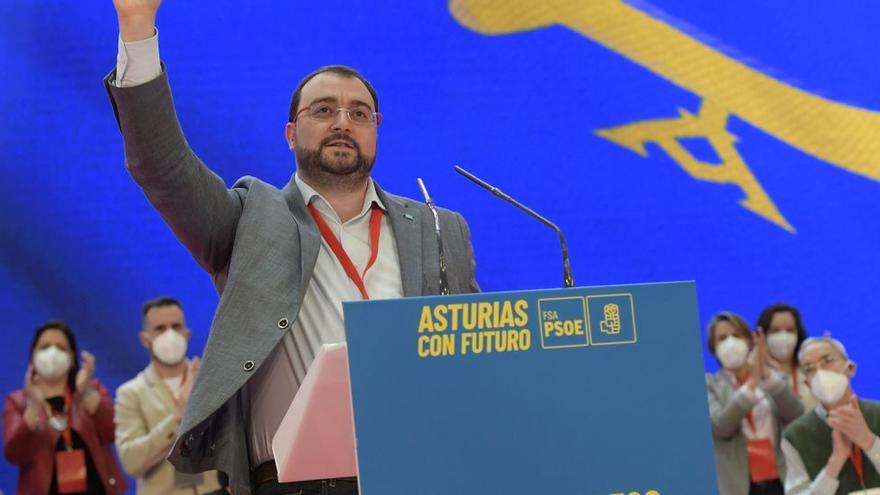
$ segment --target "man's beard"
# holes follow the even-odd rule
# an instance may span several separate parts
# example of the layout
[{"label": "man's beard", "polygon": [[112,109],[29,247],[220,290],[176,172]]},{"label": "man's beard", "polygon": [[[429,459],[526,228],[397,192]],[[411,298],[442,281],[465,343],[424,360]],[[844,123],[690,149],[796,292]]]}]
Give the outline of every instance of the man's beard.
[{"label": "man's beard", "polygon": [[[336,189],[355,189],[361,186],[369,176],[375,160],[375,155],[367,157],[362,154],[358,143],[345,134],[334,134],[320,141],[317,149],[307,149],[296,146],[295,151],[297,166],[300,173],[313,187]],[[331,141],[342,140],[352,146],[346,154],[334,148],[327,146]],[[325,159],[325,151],[329,156]]]}]

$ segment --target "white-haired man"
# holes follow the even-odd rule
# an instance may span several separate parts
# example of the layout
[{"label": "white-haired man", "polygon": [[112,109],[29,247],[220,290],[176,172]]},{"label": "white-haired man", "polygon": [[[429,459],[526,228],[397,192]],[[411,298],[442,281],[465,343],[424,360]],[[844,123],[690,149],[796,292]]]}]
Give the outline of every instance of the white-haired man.
[{"label": "white-haired man", "polygon": [[842,343],[830,337],[805,339],[799,351],[799,361],[808,385],[819,403],[813,411],[797,419],[784,431],[782,447],[787,467],[784,492],[788,495],[823,495],[856,493],[880,494],[880,438],[880,403],[858,399],[852,391],[850,380],[857,370]]}]

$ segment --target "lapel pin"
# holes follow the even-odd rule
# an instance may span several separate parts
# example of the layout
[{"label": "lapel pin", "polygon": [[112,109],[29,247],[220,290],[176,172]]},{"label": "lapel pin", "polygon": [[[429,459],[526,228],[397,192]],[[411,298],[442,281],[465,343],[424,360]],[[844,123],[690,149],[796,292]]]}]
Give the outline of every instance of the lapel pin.
[{"label": "lapel pin", "polygon": [[415,220],[411,214],[406,214],[405,212],[404,217],[411,221]]}]

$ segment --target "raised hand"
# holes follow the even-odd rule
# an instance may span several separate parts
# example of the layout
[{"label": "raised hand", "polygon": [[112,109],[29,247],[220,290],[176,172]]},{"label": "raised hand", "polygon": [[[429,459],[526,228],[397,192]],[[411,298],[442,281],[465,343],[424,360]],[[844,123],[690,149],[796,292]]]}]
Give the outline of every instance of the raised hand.
[{"label": "raised hand", "polygon": [[833,408],[828,413],[827,422],[834,430],[839,431],[849,440],[865,451],[869,450],[873,445],[875,436],[868,426],[855,396],[851,394],[849,402]]},{"label": "raised hand", "polygon": [[33,365],[29,364],[24,381],[24,390],[27,400],[27,405],[23,415],[25,422],[30,430],[33,431],[37,429],[40,423],[40,417],[41,413],[50,414],[50,405],[46,402],[44,393],[37,383],[39,378],[34,371]]},{"label": "raised hand", "polygon": [[753,373],[756,379],[760,381],[769,377],[769,365],[770,357],[766,341],[766,336],[763,328],[759,327],[756,329],[755,340],[755,345],[753,351],[755,354],[755,364],[753,369]]},{"label": "raised hand", "polygon": [[81,355],[82,357],[83,365],[77,373],[75,380],[76,392],[81,395],[87,391],[95,370],[95,356],[86,351],[82,351]]},{"label": "raised hand", "polygon": [[149,38],[153,36],[155,28],[155,22],[156,14],[161,4],[161,0],[112,0],[116,10],[119,23],[120,33],[124,41],[136,41]]},{"label": "raised hand", "polygon": [[832,479],[838,479],[840,472],[847,461],[852,450],[852,442],[842,433],[836,429],[832,429],[832,452],[826,467],[826,474]]},{"label": "raised hand", "polygon": [[181,407],[185,407],[186,403],[187,403],[197,376],[200,366],[200,360],[198,357],[194,357],[190,363],[187,372],[188,373],[186,382],[181,389],[180,400]]},{"label": "raised hand", "polygon": [[27,398],[31,404],[39,405],[41,407],[45,401],[45,397],[42,389],[38,386],[37,382],[39,378],[34,371],[34,367],[31,363],[27,369],[24,384],[24,391]]}]

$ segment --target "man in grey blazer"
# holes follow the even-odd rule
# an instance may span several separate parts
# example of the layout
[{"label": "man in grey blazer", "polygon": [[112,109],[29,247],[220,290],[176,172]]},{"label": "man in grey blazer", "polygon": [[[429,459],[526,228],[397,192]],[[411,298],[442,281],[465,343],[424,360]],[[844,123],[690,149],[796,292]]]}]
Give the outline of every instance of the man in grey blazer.
[{"label": "man in grey blazer", "polygon": [[[438,294],[439,288],[439,255],[430,212],[420,203],[383,192],[369,176],[375,158],[377,129],[381,119],[376,92],[358,72],[340,65],[320,69],[306,77],[295,91],[285,135],[296,156],[297,172],[281,190],[251,177],[242,178],[230,189],[198,159],[187,144],[176,118],[167,76],[159,61],[155,17],[161,0],[114,0],[120,27],[118,67],[105,80],[124,139],[127,168],[157,210],[202,267],[210,273],[221,296],[199,373],[169,459],[181,472],[197,472],[216,469],[228,474],[234,494],[272,494],[316,490],[332,493],[356,493],[356,480],[319,480],[314,483],[278,484],[270,441],[318,349],[325,343],[344,340],[341,302],[347,300]],[[450,292],[478,291],[468,228],[461,215],[441,209],[440,214]]]}]

